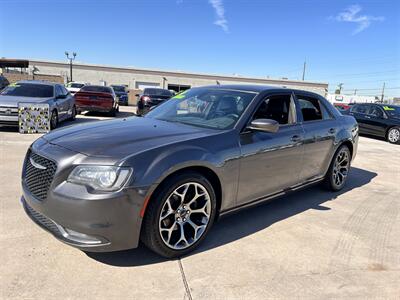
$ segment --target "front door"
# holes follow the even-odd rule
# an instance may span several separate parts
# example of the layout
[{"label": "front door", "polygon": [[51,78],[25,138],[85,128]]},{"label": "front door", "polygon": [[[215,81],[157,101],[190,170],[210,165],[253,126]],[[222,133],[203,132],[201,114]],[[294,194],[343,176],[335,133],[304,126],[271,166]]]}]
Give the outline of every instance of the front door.
[{"label": "front door", "polygon": [[240,164],[240,178],[238,188],[238,192],[237,205],[243,204],[260,199],[266,196],[277,193],[288,187],[295,185],[299,182],[299,173],[301,169],[303,150],[303,145],[302,141],[304,136],[302,126],[297,122],[295,104],[291,93],[286,94],[272,95],[268,96],[262,100],[249,122],[255,119],[272,119],[278,121],[280,125],[278,132],[272,133],[245,129],[240,136],[241,157]]}]

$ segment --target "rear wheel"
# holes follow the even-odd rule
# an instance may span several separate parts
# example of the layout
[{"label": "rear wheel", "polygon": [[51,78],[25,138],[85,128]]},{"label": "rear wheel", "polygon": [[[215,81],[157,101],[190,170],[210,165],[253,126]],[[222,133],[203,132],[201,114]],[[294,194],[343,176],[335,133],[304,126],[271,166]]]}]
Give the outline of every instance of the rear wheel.
[{"label": "rear wheel", "polygon": [[72,114],[71,115],[70,120],[75,120],[76,119],[77,111],[76,106],[73,106],[72,110]]},{"label": "rear wheel", "polygon": [[53,110],[51,114],[50,121],[50,130],[51,130],[55,129],[58,125],[58,114],[56,110]]},{"label": "rear wheel", "polygon": [[116,116],[116,109],[114,108],[113,107],[109,113],[108,112],[109,116],[114,117]]},{"label": "rear wheel", "polygon": [[387,140],[391,143],[396,144],[400,144],[400,127],[392,127],[394,128],[390,128],[387,134]]},{"label": "rear wheel", "polygon": [[351,154],[349,149],[347,145],[342,145],[335,154],[333,158],[325,179],[326,187],[333,191],[337,191],[341,190],[344,186],[350,169],[351,159]]},{"label": "rear wheel", "polygon": [[197,173],[191,172],[187,172],[171,178],[153,195],[152,200],[149,204],[143,222],[143,226],[141,239],[146,246],[160,255],[169,258],[178,257],[192,251],[205,237],[213,223],[216,211],[216,203],[215,194],[212,186],[208,180],[203,176]]}]

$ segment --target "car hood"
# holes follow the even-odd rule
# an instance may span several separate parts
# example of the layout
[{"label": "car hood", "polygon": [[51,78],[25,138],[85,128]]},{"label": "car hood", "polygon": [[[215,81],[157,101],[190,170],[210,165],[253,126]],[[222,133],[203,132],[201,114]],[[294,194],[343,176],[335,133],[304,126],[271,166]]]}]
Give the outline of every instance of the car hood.
[{"label": "car hood", "polygon": [[12,96],[4,95],[0,95],[0,106],[13,107],[18,107],[18,102],[25,103],[41,103],[46,102],[54,98],[42,98],[30,97]]},{"label": "car hood", "polygon": [[120,119],[105,121],[100,121],[90,124],[76,125],[62,129],[58,129],[43,136],[48,142],[85,155],[99,157],[109,157],[119,161],[126,157],[157,147],[190,139],[199,138],[208,135],[218,133],[218,131],[193,127],[181,124],[162,121],[149,118],[131,117],[126,119]]}]

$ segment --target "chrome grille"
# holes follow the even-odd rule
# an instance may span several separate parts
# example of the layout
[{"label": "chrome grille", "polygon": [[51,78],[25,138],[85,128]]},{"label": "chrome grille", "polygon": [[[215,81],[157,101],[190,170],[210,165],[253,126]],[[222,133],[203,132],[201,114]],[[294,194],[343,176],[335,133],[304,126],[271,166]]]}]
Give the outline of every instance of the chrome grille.
[{"label": "chrome grille", "polygon": [[62,235],[57,225],[50,219],[36,211],[32,208],[25,202],[24,205],[26,211],[31,218],[37,223],[52,233],[56,235]]},{"label": "chrome grille", "polygon": [[[45,200],[47,196],[48,191],[54,176],[57,166],[54,162],[44,157],[30,151],[29,150],[25,164],[25,181],[27,186],[29,190],[37,199],[41,200]],[[32,163],[31,158],[36,165],[35,167]],[[40,166],[44,168],[38,168],[37,166]]]},{"label": "chrome grille", "polygon": [[0,106],[0,115],[9,116],[18,116],[18,107],[12,107]]}]

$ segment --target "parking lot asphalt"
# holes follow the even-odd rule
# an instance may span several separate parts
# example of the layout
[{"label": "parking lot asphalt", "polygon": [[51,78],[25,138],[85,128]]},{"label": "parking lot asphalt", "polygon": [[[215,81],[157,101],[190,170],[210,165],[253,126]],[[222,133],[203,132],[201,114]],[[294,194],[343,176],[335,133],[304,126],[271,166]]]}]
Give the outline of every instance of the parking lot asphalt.
[{"label": "parking lot asphalt", "polygon": [[[316,186],[266,204],[240,212],[220,220],[197,251],[179,260],[164,260],[143,247],[121,252],[88,254],[63,244],[33,223],[25,214],[19,201],[21,193],[20,176],[23,159],[28,147],[40,135],[20,135],[14,129],[0,128],[0,295],[2,299],[15,298],[30,298],[53,299],[59,298],[116,299],[129,298],[214,299],[319,298],[379,297],[398,299],[400,290],[400,146],[365,137],[360,137],[358,154],[352,166],[346,188],[341,192],[333,193]],[[76,123],[91,122],[107,117],[95,115],[77,117]],[[122,107],[119,118],[133,115],[133,107]]]}]

